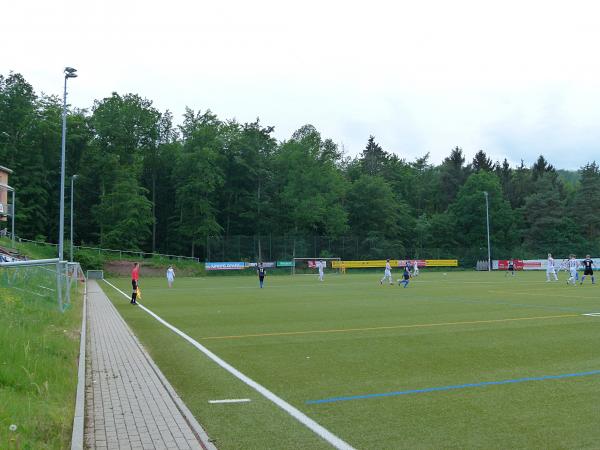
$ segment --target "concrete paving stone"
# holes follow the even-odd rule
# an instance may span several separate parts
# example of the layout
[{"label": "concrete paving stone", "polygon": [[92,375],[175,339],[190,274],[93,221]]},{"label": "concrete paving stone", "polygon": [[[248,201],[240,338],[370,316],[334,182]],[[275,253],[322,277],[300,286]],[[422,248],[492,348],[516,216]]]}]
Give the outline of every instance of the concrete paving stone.
[{"label": "concrete paving stone", "polygon": [[175,441],[179,449],[188,449],[189,447],[187,440],[183,438],[175,438]]},{"label": "concrete paving stone", "polygon": [[[202,430],[193,417],[184,418],[177,404],[181,399],[171,397],[172,388],[163,385],[164,377],[158,369],[112,304],[94,281],[90,280],[88,284],[88,345],[86,371],[86,400],[88,407],[86,411],[85,442],[112,448],[177,448],[195,442],[195,448],[202,448],[195,435]],[[191,428],[188,421],[194,423],[195,429]],[[216,448],[209,443],[207,448]]]}]

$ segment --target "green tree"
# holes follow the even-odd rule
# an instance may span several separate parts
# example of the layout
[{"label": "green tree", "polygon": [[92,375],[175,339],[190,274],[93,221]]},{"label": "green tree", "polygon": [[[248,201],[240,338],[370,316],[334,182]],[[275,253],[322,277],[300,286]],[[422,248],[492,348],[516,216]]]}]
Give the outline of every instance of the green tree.
[{"label": "green tree", "polygon": [[427,243],[425,256],[431,258],[461,258],[469,251],[458,242],[465,242],[461,239],[462,231],[457,224],[456,216],[450,212],[434,214],[429,218],[429,238]]},{"label": "green tree", "polygon": [[491,238],[493,242],[493,248],[501,255],[513,246],[517,241],[517,237],[513,230],[514,216],[509,204],[503,197],[499,179],[493,172],[481,171],[472,174],[460,190],[456,200],[449,208],[455,219],[458,235],[458,243],[463,246],[472,250],[473,256],[479,257],[485,255],[487,247],[486,228],[486,208],[484,192],[488,192],[489,198],[489,210]]},{"label": "green tree", "polygon": [[215,192],[223,185],[223,177],[219,159],[222,146],[220,131],[222,124],[215,115],[209,111],[196,113],[192,110],[187,109],[184,122],[181,128],[184,142],[181,155],[175,164],[174,175],[176,182],[176,198],[175,205],[178,216],[177,228],[181,239],[187,241],[193,256],[196,244],[205,242],[210,235],[219,235],[223,229],[216,219]]},{"label": "green tree", "polygon": [[151,232],[150,227],[153,221],[150,201],[146,197],[147,191],[139,185],[136,180],[125,171],[116,183],[112,192],[103,196],[100,203],[94,210],[97,222],[101,224],[103,231],[100,237],[100,244],[106,248],[140,250],[142,243],[146,241]]},{"label": "green tree", "polygon": [[279,213],[278,221],[280,231],[295,234],[322,234],[332,236],[339,236],[347,230],[348,215],[343,205],[347,185],[337,165],[341,157],[336,145],[330,140],[323,140],[317,130],[312,125],[306,125],[295,132],[290,140],[281,144],[275,156],[273,189],[280,194],[275,208]]},{"label": "green tree", "polygon": [[579,189],[576,191],[572,207],[572,215],[575,219],[584,238],[590,241],[594,241],[600,237],[600,216],[598,212],[600,209],[600,172],[598,164],[593,162],[585,165],[580,170],[581,175]]},{"label": "green tree", "polygon": [[555,173],[555,168],[545,159],[543,155],[540,155],[532,167],[531,170],[533,181],[535,181],[539,178],[549,173]]},{"label": "green tree", "polygon": [[59,133],[60,109],[55,98],[44,96],[38,97],[29,83],[19,74],[11,74],[5,78],[0,76],[0,162],[14,171],[11,177],[11,183],[16,190],[16,219],[19,235],[26,237],[41,237],[58,236],[54,212],[58,217],[59,191],[60,137]]},{"label": "green tree", "polygon": [[486,154],[483,150],[479,150],[475,155],[471,164],[472,170],[477,171],[475,172],[481,171],[485,171],[489,172],[495,170],[495,165],[492,161]]},{"label": "green tree", "polygon": [[521,208],[524,204],[526,197],[532,193],[533,185],[533,178],[531,174],[531,170],[525,166],[523,160],[516,169],[512,170],[510,181],[506,186],[504,192],[513,209]]},{"label": "green tree", "polygon": [[441,165],[439,170],[440,174],[440,189],[439,189],[441,208],[443,210],[454,201],[459,190],[466,180],[469,174],[469,170],[465,165],[465,158],[461,148],[455,147],[449,156],[445,158]]},{"label": "green tree", "polygon": [[351,230],[357,235],[364,235],[370,233],[376,233],[387,238],[394,238],[398,239],[405,238],[410,224],[408,223],[409,207],[395,195],[390,185],[381,177],[364,175],[353,183],[348,193],[347,206],[349,213]]},{"label": "green tree", "polygon": [[570,251],[569,247],[575,223],[566,215],[566,207],[564,199],[561,199],[559,190],[554,187],[551,179],[547,177],[539,179],[536,183],[534,192],[525,199],[525,204],[522,209],[525,222],[524,231],[524,245],[538,256],[549,252],[557,254],[565,254]]},{"label": "green tree", "polygon": [[95,102],[91,119],[91,125],[94,131],[96,144],[104,152],[118,155],[120,166],[127,167],[137,177],[140,173],[145,153],[155,149],[158,136],[158,125],[160,118],[160,113],[152,106],[152,102],[135,94],[127,94],[122,96],[114,91],[111,96],[100,101]]},{"label": "green tree", "polygon": [[373,176],[381,175],[390,159],[391,155],[382,149],[382,148],[379,144],[375,142],[375,137],[370,135],[366,146],[359,158],[362,173]]}]

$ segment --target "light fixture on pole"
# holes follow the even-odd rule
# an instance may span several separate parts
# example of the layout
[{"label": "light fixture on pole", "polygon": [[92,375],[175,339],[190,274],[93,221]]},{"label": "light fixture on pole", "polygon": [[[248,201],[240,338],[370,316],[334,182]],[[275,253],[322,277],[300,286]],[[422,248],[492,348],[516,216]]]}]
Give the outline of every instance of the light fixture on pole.
[{"label": "light fixture on pole", "polygon": [[73,223],[74,215],[74,180],[79,176],[75,174],[71,176],[71,196],[70,227],[70,262],[73,262],[73,251],[74,227]]},{"label": "light fixture on pole", "polygon": [[486,213],[487,233],[487,237],[488,259],[488,271],[491,271],[491,257],[490,240],[490,236],[489,215],[489,209],[488,192],[484,191],[485,198],[486,202]]},{"label": "light fixture on pole", "polygon": [[62,123],[62,135],[61,158],[61,173],[60,196],[60,206],[59,229],[59,238],[58,253],[59,261],[63,261],[64,241],[64,202],[65,180],[65,160],[66,138],[66,126],[67,104],[66,100],[67,98],[67,79],[77,77],[77,70],[71,67],[65,67],[64,72],[64,89]]}]

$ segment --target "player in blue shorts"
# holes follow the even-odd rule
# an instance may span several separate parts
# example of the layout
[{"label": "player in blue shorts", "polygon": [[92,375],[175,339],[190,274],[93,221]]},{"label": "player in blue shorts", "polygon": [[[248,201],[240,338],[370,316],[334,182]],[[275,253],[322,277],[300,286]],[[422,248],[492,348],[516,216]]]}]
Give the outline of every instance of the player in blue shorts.
[{"label": "player in blue shorts", "polygon": [[410,272],[408,268],[406,266],[405,268],[402,277],[403,278],[398,281],[398,285],[403,284],[403,287],[406,288],[409,283],[410,279]]},{"label": "player in blue shorts", "polygon": [[593,274],[593,271],[594,263],[589,254],[588,254],[584,260],[583,259],[582,264],[584,268],[584,273],[581,279],[580,284],[583,284],[584,281],[586,276],[589,275],[591,276],[592,284],[595,284],[595,278]]}]

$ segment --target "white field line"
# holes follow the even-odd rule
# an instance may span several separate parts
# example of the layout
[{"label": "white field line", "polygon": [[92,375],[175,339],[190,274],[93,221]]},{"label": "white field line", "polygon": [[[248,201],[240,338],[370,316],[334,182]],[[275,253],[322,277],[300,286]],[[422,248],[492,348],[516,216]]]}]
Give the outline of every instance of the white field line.
[{"label": "white field line", "polygon": [[249,402],[252,400],[251,399],[228,399],[216,400],[212,400],[208,401],[208,403],[213,404],[235,403],[240,403]]},{"label": "white field line", "polygon": [[[488,290],[489,293],[507,294],[505,293],[509,292],[510,294],[525,295],[532,296],[553,297],[573,299],[574,295],[570,295],[550,293],[538,293],[530,292],[506,291]],[[597,299],[597,297],[580,296],[575,294],[578,299]],[[574,293],[576,291],[571,291]]]},{"label": "white field line", "polygon": [[[195,347],[224,369],[271,401],[308,428],[336,448],[342,450],[354,450],[353,447],[332,433],[297,409],[267,389],[239,371],[192,338],[177,328],[170,324],[147,308],[138,303],[137,306],[153,317],[158,321],[186,340]],[[108,284],[127,298],[131,298],[127,294],[106,280],[103,280]]]}]

